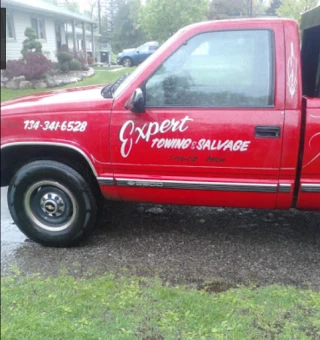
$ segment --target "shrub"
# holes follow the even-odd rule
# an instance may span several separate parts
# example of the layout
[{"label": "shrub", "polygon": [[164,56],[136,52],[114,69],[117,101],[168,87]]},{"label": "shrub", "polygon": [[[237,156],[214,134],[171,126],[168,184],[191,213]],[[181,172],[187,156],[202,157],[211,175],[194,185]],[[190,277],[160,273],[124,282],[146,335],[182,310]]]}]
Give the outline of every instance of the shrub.
[{"label": "shrub", "polygon": [[17,60],[10,60],[7,62],[7,66],[6,70],[5,75],[10,79],[14,77],[23,76],[28,80],[39,79],[44,73],[48,72],[51,68],[51,61],[47,59],[44,55],[36,53],[28,53],[25,58]]},{"label": "shrub", "polygon": [[8,60],[6,65],[6,69],[4,72],[5,77],[11,79],[15,77],[21,76],[23,75],[24,67],[25,67],[22,59],[18,59],[20,60]]},{"label": "shrub", "polygon": [[87,64],[84,53],[82,52],[84,51],[77,51],[73,52],[74,59],[79,61],[81,65],[82,70],[84,70],[85,69]]},{"label": "shrub", "polygon": [[66,61],[60,64],[60,70],[63,72],[67,72],[71,69],[69,69],[69,65],[68,61]]},{"label": "shrub", "polygon": [[23,41],[23,47],[21,51],[21,55],[22,54],[24,58],[30,53],[34,53],[41,54],[42,52],[42,45],[39,41],[35,40],[37,39],[37,35],[34,29],[30,27],[29,27],[25,29],[24,35],[28,38]]},{"label": "shrub", "polygon": [[68,62],[69,64],[69,68],[72,72],[73,71],[81,70],[81,65],[79,61],[77,60],[72,60]]},{"label": "shrub", "polygon": [[52,70],[59,70],[60,68],[60,66],[58,62],[52,62]]},{"label": "shrub", "polygon": [[66,52],[70,53],[70,51],[67,45],[66,44],[62,44],[61,48],[60,46],[60,51],[58,52]]},{"label": "shrub", "polygon": [[41,78],[42,75],[50,70],[52,66],[51,61],[47,59],[44,55],[36,53],[28,53],[26,57],[23,59],[24,67],[23,74],[27,80],[37,79]]},{"label": "shrub", "polygon": [[91,65],[94,63],[94,58],[92,57],[88,57],[88,64]]},{"label": "shrub", "polygon": [[58,52],[57,54],[57,58],[60,65],[64,63],[64,62],[68,62],[72,60],[73,58],[72,54],[71,54],[67,52]]}]

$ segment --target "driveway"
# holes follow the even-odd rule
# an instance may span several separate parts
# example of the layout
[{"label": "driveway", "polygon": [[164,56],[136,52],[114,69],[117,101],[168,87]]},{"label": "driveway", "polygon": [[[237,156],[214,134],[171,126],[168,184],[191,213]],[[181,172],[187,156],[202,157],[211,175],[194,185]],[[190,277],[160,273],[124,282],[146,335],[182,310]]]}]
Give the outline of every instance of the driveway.
[{"label": "driveway", "polygon": [[[40,273],[46,275],[57,275],[61,273],[69,273],[77,276],[102,274],[108,272],[135,274],[145,276],[157,276],[171,283],[182,283],[194,286],[202,285],[205,281],[216,280],[225,280],[237,283],[264,285],[269,284],[287,284],[302,287],[311,287],[320,291],[320,213],[289,211],[273,211],[171,206],[165,206],[112,202],[106,203],[98,226],[89,240],[79,247],[68,249],[59,249],[43,247],[28,240],[12,222],[6,203],[6,188],[1,188],[1,265],[2,275],[10,274],[18,268],[25,275]],[[318,242],[315,237],[319,231]]]}]

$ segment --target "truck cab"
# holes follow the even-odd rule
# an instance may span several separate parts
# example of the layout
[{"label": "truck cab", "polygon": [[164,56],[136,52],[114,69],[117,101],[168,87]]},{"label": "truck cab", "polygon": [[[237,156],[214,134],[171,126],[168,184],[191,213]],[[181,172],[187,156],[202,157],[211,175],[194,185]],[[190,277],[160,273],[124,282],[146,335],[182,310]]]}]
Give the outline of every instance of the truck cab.
[{"label": "truck cab", "polygon": [[[3,185],[9,184],[8,198],[10,210],[16,223],[25,234],[43,245],[65,246],[76,244],[91,231],[97,215],[100,194],[108,199],[158,203],[274,209],[320,209],[320,102],[318,89],[319,81],[319,44],[314,44],[307,28],[303,35],[302,55],[300,51],[299,29],[295,20],[279,19],[250,19],[203,22],[185,27],[174,35],[132,73],[105,87],[91,87],[54,91],[14,100],[2,106],[2,131]],[[309,72],[309,76],[302,77],[302,71]]]}]

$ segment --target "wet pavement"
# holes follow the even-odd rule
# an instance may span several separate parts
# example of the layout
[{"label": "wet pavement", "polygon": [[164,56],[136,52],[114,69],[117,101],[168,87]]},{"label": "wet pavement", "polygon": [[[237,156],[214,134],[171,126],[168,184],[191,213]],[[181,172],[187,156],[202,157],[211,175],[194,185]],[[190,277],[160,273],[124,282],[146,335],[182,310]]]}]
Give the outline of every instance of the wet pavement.
[{"label": "wet pavement", "polygon": [[311,212],[248,210],[197,207],[166,206],[112,202],[106,203],[98,225],[89,240],[77,248],[61,249],[44,247],[28,240],[12,222],[6,203],[6,188],[1,188],[1,275],[9,274],[19,269],[22,274],[30,275],[39,273],[43,275],[58,275],[65,272],[76,276],[89,275],[97,275],[109,272],[158,277],[173,284],[180,283],[199,286],[208,281],[221,279],[237,283],[264,285],[277,283],[295,285],[299,287],[310,287],[320,291],[320,213]]}]

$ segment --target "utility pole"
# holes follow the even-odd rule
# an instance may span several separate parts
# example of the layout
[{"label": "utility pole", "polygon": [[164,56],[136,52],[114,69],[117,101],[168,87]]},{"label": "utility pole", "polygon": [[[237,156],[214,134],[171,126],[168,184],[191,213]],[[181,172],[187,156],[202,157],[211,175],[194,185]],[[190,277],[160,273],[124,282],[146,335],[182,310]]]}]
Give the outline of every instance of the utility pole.
[{"label": "utility pole", "polygon": [[98,0],[98,13],[99,29],[99,33],[101,36],[101,7],[100,0]]},{"label": "utility pole", "polygon": [[252,17],[253,15],[253,0],[249,0],[249,17]]},{"label": "utility pole", "polygon": [[101,7],[100,0],[98,0],[98,17],[99,33],[99,53],[97,59],[97,61],[101,62]]}]

